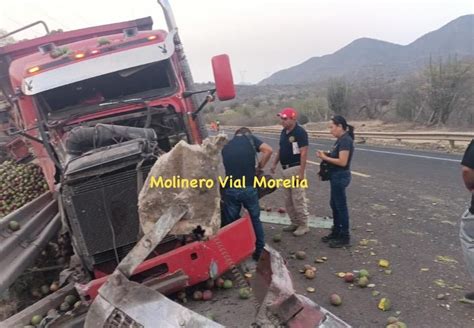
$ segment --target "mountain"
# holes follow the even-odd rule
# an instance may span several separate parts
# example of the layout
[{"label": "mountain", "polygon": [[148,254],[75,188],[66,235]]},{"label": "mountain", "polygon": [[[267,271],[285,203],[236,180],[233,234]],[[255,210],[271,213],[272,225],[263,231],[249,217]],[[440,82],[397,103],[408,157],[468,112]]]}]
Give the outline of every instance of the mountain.
[{"label": "mountain", "polygon": [[384,41],[368,38],[361,38],[354,41],[332,54],[319,57],[313,57],[298,65],[276,72],[268,78],[261,81],[259,85],[305,84],[319,82],[332,77],[344,76],[350,80],[357,79],[370,74],[379,73],[392,78],[400,77],[427,64],[430,58],[436,59],[450,56],[459,58],[474,57],[474,15],[464,15],[450,22],[439,29],[426,34],[409,44],[404,46]]}]

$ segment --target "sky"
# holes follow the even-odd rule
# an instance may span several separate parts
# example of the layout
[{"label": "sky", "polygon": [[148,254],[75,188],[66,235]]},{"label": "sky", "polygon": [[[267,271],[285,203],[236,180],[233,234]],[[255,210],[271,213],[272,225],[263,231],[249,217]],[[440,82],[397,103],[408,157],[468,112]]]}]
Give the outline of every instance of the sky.
[{"label": "sky", "polygon": [[[368,37],[404,45],[409,44],[424,34],[437,29],[460,16],[474,13],[474,1],[470,0],[289,0],[243,0],[237,1],[215,0],[169,0],[173,9],[179,32],[195,81],[202,82],[212,81],[211,57],[225,52],[230,56],[235,83],[256,83],[279,70],[294,66],[312,57],[333,53],[359,37]],[[78,1],[50,0],[0,0],[0,28],[10,31],[38,20],[44,20],[50,28],[68,30],[152,16],[155,28],[167,29],[161,9],[156,0],[82,0]],[[44,31],[40,27],[18,34],[19,39],[44,35]]]}]

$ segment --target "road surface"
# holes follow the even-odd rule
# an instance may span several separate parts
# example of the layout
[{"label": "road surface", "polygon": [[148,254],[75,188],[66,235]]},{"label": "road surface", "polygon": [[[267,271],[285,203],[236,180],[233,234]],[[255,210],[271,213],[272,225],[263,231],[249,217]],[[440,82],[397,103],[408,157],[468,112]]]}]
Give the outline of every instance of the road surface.
[{"label": "road surface", "polygon": [[[353,179],[348,191],[352,233],[352,247],[345,249],[331,249],[319,239],[329,232],[322,229],[311,229],[310,233],[299,239],[285,232],[281,243],[272,243],[272,236],[281,232],[281,226],[265,224],[266,240],[286,257],[298,292],[306,294],[306,287],[315,287],[317,292],[306,295],[330,310],[355,327],[385,327],[387,316],[397,316],[410,327],[474,327],[474,306],[458,302],[465,292],[474,290],[474,284],[468,276],[463,260],[458,237],[459,217],[468,205],[469,195],[463,185],[460,173],[461,155],[361,145],[357,145],[352,164]],[[329,205],[329,184],[316,179],[319,168],[315,154],[316,150],[329,150],[333,141],[310,139],[308,170],[310,213],[319,216],[331,216]],[[230,326],[240,326],[251,322],[253,307],[226,291],[216,297],[224,302],[195,306],[204,313],[213,312],[219,321]],[[369,270],[374,288],[360,288],[346,283],[334,274],[361,269]],[[260,200],[262,204],[276,208],[284,205],[281,190]],[[316,280],[307,280],[298,272],[305,264],[317,265],[318,270]],[[392,310],[383,312],[376,307],[381,297],[387,297],[393,302]],[[339,307],[332,307],[329,303],[330,293],[337,293],[343,297],[343,304]],[[278,135],[258,135],[276,150],[278,146]],[[304,250],[308,255],[307,260],[296,260],[291,257],[291,251]],[[386,274],[378,265],[379,258],[390,261],[391,274]],[[328,256],[328,262],[321,264],[314,264],[314,257]],[[372,240],[367,247],[358,244],[362,239]],[[446,294],[446,300],[437,300],[438,294]],[[381,292],[379,296],[372,296],[373,291]],[[234,321],[238,312],[239,322]]]}]

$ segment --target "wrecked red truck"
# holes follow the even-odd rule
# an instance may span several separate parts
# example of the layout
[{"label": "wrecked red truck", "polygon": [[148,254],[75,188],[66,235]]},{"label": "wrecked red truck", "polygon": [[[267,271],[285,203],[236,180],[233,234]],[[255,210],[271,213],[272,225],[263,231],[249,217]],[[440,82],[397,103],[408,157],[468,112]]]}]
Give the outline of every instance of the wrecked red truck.
[{"label": "wrecked red truck", "polygon": [[[200,144],[208,135],[200,112],[215,96],[223,101],[235,98],[235,92],[228,55],[221,55],[211,58],[216,88],[196,91],[171,8],[166,0],[159,0],[169,30],[152,30],[152,17],[64,32],[50,33],[42,37],[23,41],[0,48],[0,88],[10,104],[10,115],[16,126],[16,132],[30,148],[48,183],[50,192],[10,214],[0,222],[0,245],[5,245],[2,264],[8,263],[9,268],[0,275],[0,291],[4,292],[33,261],[51,237],[58,234],[71,245],[74,261],[66,271],[59,290],[1,323],[1,328],[28,324],[33,315],[46,316],[40,323],[44,327],[84,326],[90,304],[96,299],[104,299],[101,288],[125,279],[130,295],[148,287],[160,301],[161,293],[167,295],[219,276],[237,266],[253,252],[255,239],[250,219],[246,216],[208,236],[198,226],[191,233],[184,235],[167,234],[150,249],[153,231],[144,234],[140,227],[137,198],[150,170],[158,159],[183,141],[189,144]],[[258,305],[257,323],[298,327],[349,327],[345,323],[303,296],[295,294],[289,273],[277,252],[268,247],[258,266],[253,288]],[[113,327],[148,327],[144,312],[138,317],[114,304],[112,313],[102,312],[103,325]],[[164,301],[135,304],[144,311],[148,303],[160,309],[183,314],[183,323],[210,323],[195,313],[188,313],[176,303]],[[47,309],[59,306],[64,296],[71,292],[78,293],[83,305],[63,315],[47,318]],[[6,222],[17,219],[25,227],[14,233],[8,231]],[[124,269],[130,253],[143,255],[143,260]],[[167,326],[175,326],[177,318],[170,318]],[[121,312],[121,323],[117,323],[117,311]],[[130,275],[118,276],[128,270]]]}]

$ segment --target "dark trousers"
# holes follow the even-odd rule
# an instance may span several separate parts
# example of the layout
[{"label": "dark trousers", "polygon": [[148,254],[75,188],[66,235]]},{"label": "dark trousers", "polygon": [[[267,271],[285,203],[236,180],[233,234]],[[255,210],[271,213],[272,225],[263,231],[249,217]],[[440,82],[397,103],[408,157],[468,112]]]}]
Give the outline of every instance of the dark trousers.
[{"label": "dark trousers", "polygon": [[471,214],[474,214],[474,192],[471,197],[471,202],[470,206],[469,211]]},{"label": "dark trousers", "polygon": [[351,174],[349,170],[343,170],[331,172],[330,183],[331,191],[330,204],[333,214],[334,224],[333,229],[334,233],[339,234],[342,236],[349,236],[349,215],[348,210],[346,193],[346,189],[350,183],[351,179]]},{"label": "dark trousers", "polygon": [[264,239],[264,233],[262,224],[260,220],[260,209],[257,189],[252,187],[247,187],[245,188],[228,188],[224,189],[223,194],[224,205],[223,212],[223,225],[226,225],[240,218],[240,214],[242,206],[249,212],[256,237],[256,249],[253,255],[254,259],[258,260],[265,244]]}]

